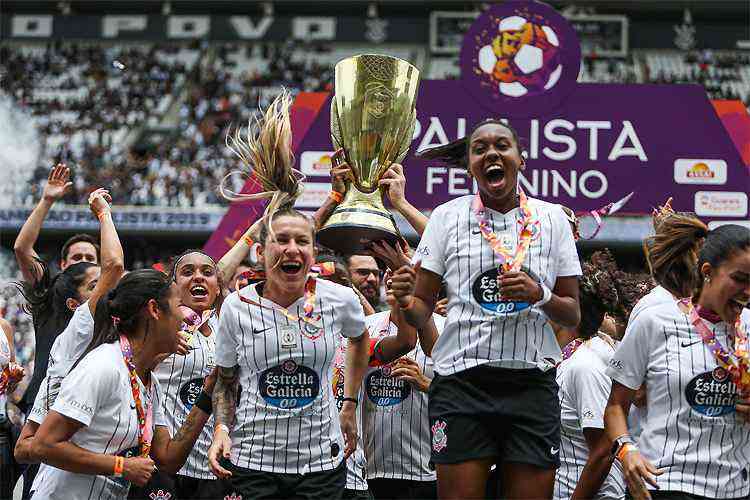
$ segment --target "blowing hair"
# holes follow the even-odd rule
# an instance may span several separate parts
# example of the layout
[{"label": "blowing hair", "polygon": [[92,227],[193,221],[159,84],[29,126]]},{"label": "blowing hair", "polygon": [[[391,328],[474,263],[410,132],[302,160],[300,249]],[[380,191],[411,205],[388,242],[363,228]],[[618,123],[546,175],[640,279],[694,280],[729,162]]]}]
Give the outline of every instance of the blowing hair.
[{"label": "blowing hair", "polygon": [[483,126],[489,124],[494,124],[502,126],[509,130],[520,153],[520,139],[515,129],[510,125],[498,119],[489,118],[477,123],[470,132],[469,134],[464,137],[440,146],[433,147],[417,153],[415,156],[429,160],[438,160],[450,165],[466,169],[468,167],[469,145],[472,137],[477,130]]},{"label": "blowing hair", "polygon": [[698,284],[699,279],[696,266],[698,255],[704,240],[709,233],[708,227],[696,217],[690,214],[670,212],[659,218],[658,225],[655,220],[656,234],[645,239],[643,244],[643,248],[650,271],[656,282],[678,297],[689,297]]},{"label": "blowing hair", "polygon": [[42,270],[41,277],[37,281],[15,283],[25,300],[24,310],[34,318],[35,327],[47,324],[51,331],[59,333],[67,326],[74,313],[66,304],[68,299],[73,299],[81,303],[81,299],[78,289],[84,282],[87,270],[98,265],[87,262],[81,262],[69,266],[63,271],[52,277],[49,267],[41,259],[36,259]]},{"label": "blowing hair", "polygon": [[709,232],[701,249],[697,261],[697,265],[698,273],[696,273],[697,278],[693,292],[693,301],[697,301],[702,291],[703,283],[703,278],[700,274],[700,268],[706,263],[710,264],[712,268],[717,268],[737,252],[750,249],[750,229],[744,227],[736,224],[728,224],[720,226]]},{"label": "blowing hair", "polygon": [[127,334],[135,331],[141,319],[141,311],[150,300],[154,299],[162,311],[168,309],[167,299],[172,281],[168,276],[161,272],[151,269],[141,269],[129,273],[122,278],[116,287],[98,300],[94,320],[94,332],[91,342],[79,359],[76,364],[87,354],[101,345],[118,341],[120,333]]},{"label": "blowing hair", "polygon": [[249,194],[234,193],[224,187],[225,181],[231,176],[238,174],[248,176],[246,172],[237,171],[227,174],[222,181],[220,187],[221,194],[230,201],[242,201],[262,199],[270,199],[262,216],[252,226],[253,235],[262,225],[270,228],[273,217],[283,210],[290,209],[303,190],[304,174],[293,168],[294,156],[292,152],[292,133],[290,115],[292,98],[290,94],[285,88],[273,101],[259,120],[256,116],[250,120],[244,138],[240,128],[226,136],[226,144],[250,171],[252,176],[261,184],[262,191]]},{"label": "blowing hair", "polygon": [[580,338],[587,339],[593,337],[598,331],[604,319],[605,314],[615,312],[619,301],[615,275],[619,271],[610,251],[605,249],[592,254],[589,260],[582,265],[582,277],[579,282],[579,297],[581,312],[581,320],[577,330]]}]

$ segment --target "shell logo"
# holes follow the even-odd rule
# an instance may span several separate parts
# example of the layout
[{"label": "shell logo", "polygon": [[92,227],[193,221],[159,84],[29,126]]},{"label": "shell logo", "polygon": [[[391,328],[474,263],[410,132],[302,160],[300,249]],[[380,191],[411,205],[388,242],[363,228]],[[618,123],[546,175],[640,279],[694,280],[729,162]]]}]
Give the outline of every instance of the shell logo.
[{"label": "shell logo", "polygon": [[703,162],[698,162],[691,167],[687,172],[687,177],[694,178],[700,178],[704,179],[709,178],[714,178],[715,174],[707,164]]}]

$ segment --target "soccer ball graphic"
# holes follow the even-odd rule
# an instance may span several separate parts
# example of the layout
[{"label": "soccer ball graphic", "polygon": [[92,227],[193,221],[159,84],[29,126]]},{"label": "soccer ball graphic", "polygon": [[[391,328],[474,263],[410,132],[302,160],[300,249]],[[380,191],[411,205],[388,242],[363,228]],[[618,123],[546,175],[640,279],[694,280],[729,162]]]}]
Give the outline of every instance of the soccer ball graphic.
[{"label": "soccer ball graphic", "polygon": [[478,55],[478,64],[481,71],[490,76],[493,81],[497,83],[500,94],[510,97],[530,96],[541,93],[554,87],[562,74],[562,65],[560,61],[560,44],[556,33],[550,26],[541,26],[520,16],[512,16],[501,19],[498,26],[498,33],[493,39],[491,43],[480,48]]}]

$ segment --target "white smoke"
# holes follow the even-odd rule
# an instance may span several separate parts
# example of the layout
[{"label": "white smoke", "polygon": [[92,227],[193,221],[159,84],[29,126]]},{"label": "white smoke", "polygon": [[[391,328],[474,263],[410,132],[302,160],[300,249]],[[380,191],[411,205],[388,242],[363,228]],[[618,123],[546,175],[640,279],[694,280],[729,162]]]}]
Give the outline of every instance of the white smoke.
[{"label": "white smoke", "polygon": [[0,176],[3,180],[0,184],[0,207],[9,207],[21,204],[28,189],[28,182],[38,164],[42,150],[42,142],[34,120],[29,112],[21,108],[14,99],[4,93],[0,93]]}]

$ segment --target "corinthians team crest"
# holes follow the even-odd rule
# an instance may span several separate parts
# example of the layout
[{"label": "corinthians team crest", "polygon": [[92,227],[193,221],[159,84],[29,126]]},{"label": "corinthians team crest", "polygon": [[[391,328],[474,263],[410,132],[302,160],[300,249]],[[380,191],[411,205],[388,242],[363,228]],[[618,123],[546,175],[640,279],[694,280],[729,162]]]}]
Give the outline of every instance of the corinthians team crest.
[{"label": "corinthians team crest", "polygon": [[504,116],[513,117],[531,116],[541,111],[556,107],[574,88],[580,68],[581,56],[580,44],[572,26],[550,6],[542,3],[522,1],[511,1],[492,7],[482,14],[468,31],[464,38],[461,54],[462,78],[467,90],[484,106],[503,110]]}]

